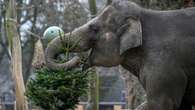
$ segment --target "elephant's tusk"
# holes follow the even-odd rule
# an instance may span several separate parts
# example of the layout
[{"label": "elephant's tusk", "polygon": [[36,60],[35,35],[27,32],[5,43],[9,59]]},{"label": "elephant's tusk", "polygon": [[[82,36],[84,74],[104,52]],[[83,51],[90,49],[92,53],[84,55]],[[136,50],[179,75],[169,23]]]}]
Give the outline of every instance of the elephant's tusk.
[{"label": "elephant's tusk", "polygon": [[135,110],[147,110],[147,101],[144,101],[143,103],[138,106]]}]

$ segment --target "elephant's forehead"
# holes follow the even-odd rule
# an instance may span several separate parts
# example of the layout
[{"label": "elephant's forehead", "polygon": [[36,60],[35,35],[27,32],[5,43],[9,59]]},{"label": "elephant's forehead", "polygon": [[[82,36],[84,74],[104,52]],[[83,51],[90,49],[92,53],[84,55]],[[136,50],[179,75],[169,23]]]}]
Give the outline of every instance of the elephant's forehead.
[{"label": "elephant's forehead", "polygon": [[104,8],[101,12],[97,14],[97,16],[86,23],[85,25],[93,24],[99,22],[97,21],[102,21],[102,23],[104,19],[107,19],[107,17],[111,17],[110,16],[114,10],[115,9],[111,6],[108,6]]},{"label": "elephant's forehead", "polygon": [[98,25],[104,24],[104,21],[105,23],[107,19],[111,18],[113,13],[115,13],[117,12],[113,10],[115,10],[114,7],[110,6],[107,6],[104,10],[103,8],[103,12],[102,10],[99,14],[98,13],[96,17],[88,21],[88,22],[81,26],[75,29],[74,32],[77,32],[79,29],[80,33],[83,29],[84,32],[86,28],[87,29],[89,25],[96,24],[100,24]]},{"label": "elephant's forehead", "polygon": [[94,18],[83,25],[79,27],[74,29],[73,32],[75,32],[75,33],[79,31],[79,33],[83,31],[83,32],[87,31],[85,30],[88,29],[89,25],[94,24],[96,24],[98,20],[98,17],[96,17]]}]

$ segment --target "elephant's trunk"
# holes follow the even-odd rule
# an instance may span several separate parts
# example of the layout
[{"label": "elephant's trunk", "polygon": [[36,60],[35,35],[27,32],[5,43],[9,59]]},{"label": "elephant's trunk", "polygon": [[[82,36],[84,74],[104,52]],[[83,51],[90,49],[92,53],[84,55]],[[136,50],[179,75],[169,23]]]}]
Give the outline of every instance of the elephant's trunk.
[{"label": "elephant's trunk", "polygon": [[63,63],[55,62],[57,61],[56,58],[61,52],[62,54],[64,50],[68,48],[70,50],[67,52],[78,52],[85,51],[89,49],[88,43],[89,39],[87,38],[86,31],[86,26],[82,26],[71,33],[67,33],[65,36],[61,37],[60,36],[51,41],[48,45],[45,51],[45,55],[46,63],[47,67],[54,70],[62,69],[66,70],[74,67],[80,62],[80,58],[77,56],[74,57],[68,61]]}]

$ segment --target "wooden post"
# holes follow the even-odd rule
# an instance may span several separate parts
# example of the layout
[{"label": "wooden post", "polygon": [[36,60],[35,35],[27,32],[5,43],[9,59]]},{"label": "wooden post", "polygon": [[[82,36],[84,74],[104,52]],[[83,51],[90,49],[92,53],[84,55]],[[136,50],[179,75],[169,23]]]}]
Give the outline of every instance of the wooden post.
[{"label": "wooden post", "polygon": [[112,0],[107,0],[107,5],[110,5],[112,2]]},{"label": "wooden post", "polygon": [[99,110],[99,73],[97,73],[95,68],[92,68],[92,72],[94,73],[90,74],[89,91],[90,91],[88,95],[89,95],[88,98],[88,103],[86,107],[86,110]]},{"label": "wooden post", "polygon": [[96,0],[88,0],[90,12],[92,16],[92,19],[97,13]]},{"label": "wooden post", "polygon": [[28,106],[25,95],[24,96],[25,91],[24,80],[23,82],[22,67],[22,54],[21,49],[20,38],[17,31],[17,24],[16,9],[16,5],[15,0],[10,0],[9,3],[8,10],[6,14],[7,20],[7,33],[9,41],[9,45],[11,52],[11,64],[12,75],[14,79],[15,83],[15,90],[16,96],[15,94],[16,100],[16,110],[28,110]]}]

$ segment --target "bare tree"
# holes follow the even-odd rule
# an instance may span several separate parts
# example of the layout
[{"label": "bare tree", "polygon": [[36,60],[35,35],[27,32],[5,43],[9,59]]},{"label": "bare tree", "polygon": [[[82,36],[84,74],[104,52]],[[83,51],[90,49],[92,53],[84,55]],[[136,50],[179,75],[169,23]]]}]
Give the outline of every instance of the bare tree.
[{"label": "bare tree", "polygon": [[12,73],[15,83],[16,101],[16,109],[19,110],[28,110],[28,106],[26,98],[24,94],[25,92],[25,88],[23,79],[22,70],[22,56],[20,40],[17,29],[17,24],[16,9],[16,5],[15,0],[10,0],[9,3],[7,17],[8,22],[7,27],[7,31],[9,38],[10,42],[9,46],[10,45],[12,60],[11,58],[12,64],[12,68],[11,66],[12,72]]}]

